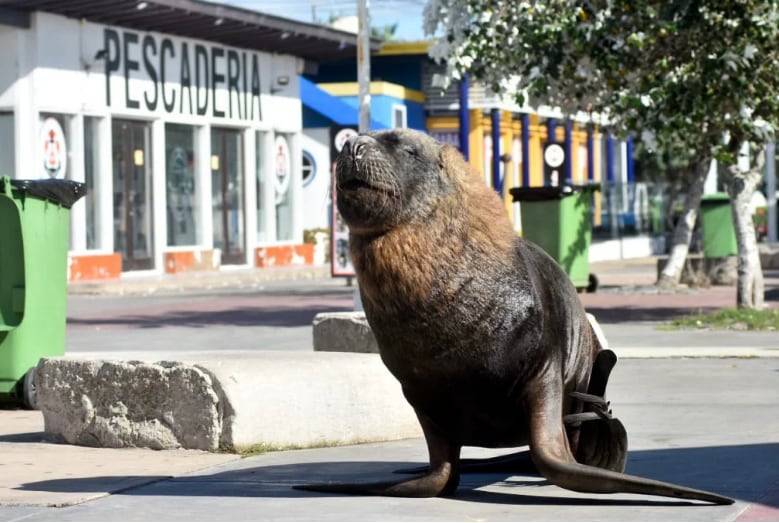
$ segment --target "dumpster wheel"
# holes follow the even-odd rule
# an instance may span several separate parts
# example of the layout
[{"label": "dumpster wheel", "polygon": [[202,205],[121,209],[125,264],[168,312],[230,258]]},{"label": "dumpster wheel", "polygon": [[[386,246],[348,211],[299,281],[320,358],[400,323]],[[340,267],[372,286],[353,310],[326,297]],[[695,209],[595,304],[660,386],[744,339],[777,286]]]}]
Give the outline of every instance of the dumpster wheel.
[{"label": "dumpster wheel", "polygon": [[37,372],[36,367],[31,367],[25,375],[22,384],[22,392],[21,397],[24,408],[32,410],[38,410],[36,376]]},{"label": "dumpster wheel", "polygon": [[599,282],[598,278],[594,274],[590,273],[588,277],[588,285],[586,288],[586,292],[588,293],[592,293],[596,292]]}]

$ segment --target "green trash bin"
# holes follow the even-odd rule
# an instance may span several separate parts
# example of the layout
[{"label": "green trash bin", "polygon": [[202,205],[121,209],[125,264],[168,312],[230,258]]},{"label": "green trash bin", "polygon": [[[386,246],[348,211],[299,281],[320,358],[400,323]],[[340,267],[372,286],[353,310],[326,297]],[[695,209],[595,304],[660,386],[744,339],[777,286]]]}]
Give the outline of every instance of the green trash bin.
[{"label": "green trash bin", "polygon": [[702,233],[703,254],[705,258],[722,258],[737,255],[737,242],[733,223],[731,206],[728,193],[721,192],[704,195],[700,205],[700,222]]},{"label": "green trash bin", "polygon": [[13,180],[3,176],[0,180],[0,403],[22,405],[35,408],[34,370],[40,358],[64,355],[67,287],[67,260],[69,229],[69,208],[86,192],[84,184],[67,180]]},{"label": "green trash bin", "polygon": [[583,186],[566,185],[550,187],[519,187],[510,189],[514,202],[520,202],[523,237],[538,245],[557,261],[566,272],[577,289],[593,293],[597,288],[598,282],[596,276],[589,273],[589,248],[591,241],[591,207],[592,193],[600,188],[597,183]]}]

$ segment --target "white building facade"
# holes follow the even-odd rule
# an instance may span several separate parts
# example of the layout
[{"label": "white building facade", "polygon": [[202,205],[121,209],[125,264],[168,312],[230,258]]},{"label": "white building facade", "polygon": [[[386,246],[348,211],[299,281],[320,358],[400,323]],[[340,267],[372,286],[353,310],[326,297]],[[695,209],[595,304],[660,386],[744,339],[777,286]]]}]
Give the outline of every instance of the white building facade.
[{"label": "white building facade", "polygon": [[[70,280],[113,277],[135,271],[172,272],[228,266],[268,266],[286,247],[296,260],[303,241],[303,203],[301,155],[302,123],[298,79],[306,63],[295,55],[232,46],[213,41],[88,21],[42,11],[31,11],[25,28],[0,24],[0,174],[23,179],[57,177],[86,183],[89,194],[71,209]],[[58,169],[44,167],[52,154],[59,154]]]}]

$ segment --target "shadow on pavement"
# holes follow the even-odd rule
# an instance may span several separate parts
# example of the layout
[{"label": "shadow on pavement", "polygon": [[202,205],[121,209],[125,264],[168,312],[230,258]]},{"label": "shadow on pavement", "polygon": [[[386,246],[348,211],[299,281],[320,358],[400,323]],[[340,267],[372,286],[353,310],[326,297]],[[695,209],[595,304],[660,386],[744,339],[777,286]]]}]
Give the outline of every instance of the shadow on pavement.
[{"label": "shadow on pavement", "polygon": [[345,306],[320,305],[302,308],[298,307],[277,307],[265,306],[241,307],[219,310],[169,311],[162,313],[146,314],[121,314],[105,318],[71,317],[67,319],[68,326],[89,327],[128,327],[148,329],[176,326],[183,327],[204,328],[215,326],[254,327],[262,326],[277,327],[291,327],[310,326],[316,314],[323,312],[336,312],[354,310]]},{"label": "shadow on pavement", "polygon": [[[688,487],[713,491],[719,494],[779,508],[779,496],[765,496],[775,484],[779,467],[779,442],[715,447],[679,448],[635,451],[630,453],[627,473],[679,484]],[[421,463],[377,461],[323,462],[260,466],[201,475],[186,476],[151,484],[147,481],[166,479],[154,476],[125,478],[143,482],[146,486],[121,491],[126,495],[159,496],[205,496],[295,498],[334,495],[293,490],[294,485],[334,482],[368,482],[399,478],[393,471]],[[516,504],[615,505],[660,506],[687,504],[691,502],[671,499],[634,500],[598,498],[581,498],[579,493],[566,497],[535,495],[532,490],[547,484],[542,478],[537,481],[513,478],[505,473],[463,474],[460,487],[453,498],[475,502]],[[24,484],[20,489],[57,492],[77,492],[88,485],[117,478],[90,477],[49,480]],[[515,488],[518,492],[509,494],[474,490],[492,484]]]},{"label": "shadow on pavement", "polygon": [[693,308],[689,307],[641,307],[621,306],[617,307],[603,306],[586,306],[586,312],[593,314],[599,323],[619,323],[642,322],[667,322],[684,316],[710,313],[720,309],[717,307],[712,307],[698,306]]}]

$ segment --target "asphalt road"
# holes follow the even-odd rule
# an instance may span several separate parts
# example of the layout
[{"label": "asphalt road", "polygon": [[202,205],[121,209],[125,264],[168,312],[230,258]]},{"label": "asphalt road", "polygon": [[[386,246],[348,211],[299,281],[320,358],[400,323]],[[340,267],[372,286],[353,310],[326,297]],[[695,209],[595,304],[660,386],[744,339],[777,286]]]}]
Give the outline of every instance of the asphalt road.
[{"label": "asphalt road", "polygon": [[[160,292],[146,295],[76,294],[69,296],[66,341],[66,354],[82,357],[104,357],[108,355],[118,358],[143,356],[144,360],[169,359],[200,359],[223,355],[261,350],[312,350],[312,322],[317,313],[354,310],[354,287],[348,287],[342,279],[321,278],[317,279],[265,283],[243,287],[228,287]],[[646,288],[605,287],[597,293],[579,295],[588,311],[593,312],[601,324],[612,348],[709,348],[754,347],[779,352],[779,337],[773,332],[696,331],[692,332],[668,332],[657,328],[669,319],[687,313],[727,306],[735,297],[734,287],[715,287],[663,295]],[[767,302],[772,306],[779,304],[777,299]]]},{"label": "asphalt road", "polygon": [[275,282],[247,288],[194,289],[141,296],[87,295],[71,295],[68,299],[66,353],[145,352],[164,355],[177,353],[267,350],[312,350],[312,321],[317,313],[352,310],[354,288],[346,286],[344,280],[329,279]]}]

